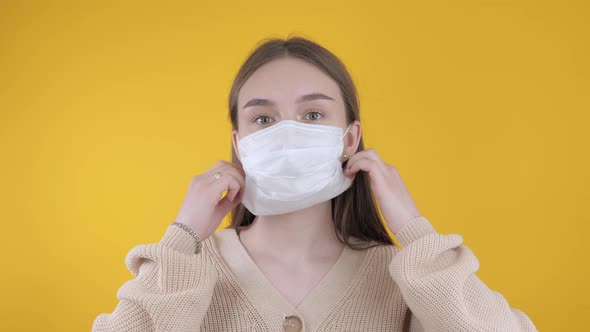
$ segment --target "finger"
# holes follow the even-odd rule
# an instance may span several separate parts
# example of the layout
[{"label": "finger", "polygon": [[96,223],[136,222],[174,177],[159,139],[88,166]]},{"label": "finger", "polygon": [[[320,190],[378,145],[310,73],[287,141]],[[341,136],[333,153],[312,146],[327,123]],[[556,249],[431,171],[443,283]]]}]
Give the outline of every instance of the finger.
[{"label": "finger", "polygon": [[223,174],[228,174],[233,176],[238,182],[240,186],[240,188],[244,188],[245,186],[245,177],[244,173],[239,171],[235,166],[228,166],[230,167],[226,167],[222,172],[221,170],[221,176],[225,175]]},{"label": "finger", "polygon": [[353,155],[350,159],[347,165],[347,169],[345,169],[345,174],[348,168],[350,170],[350,166],[357,161],[361,159],[367,159],[375,162],[375,165],[382,169],[384,172],[386,169],[386,165],[374,149],[368,149],[359,152]]},{"label": "finger", "polygon": [[214,214],[215,220],[219,220],[223,218],[241,201],[242,193],[240,192],[236,197],[233,202],[226,196],[219,201],[215,210],[214,209]]},{"label": "finger", "polygon": [[377,176],[379,172],[380,168],[377,161],[367,158],[361,157],[351,161],[353,162],[349,163],[345,173],[349,175],[355,175],[358,171],[362,170],[368,173],[372,176]]},{"label": "finger", "polygon": [[245,173],[243,169],[241,164],[237,163],[232,163],[221,160],[215,164],[217,165],[207,171],[206,176],[212,181],[217,180],[213,177],[216,172],[220,172],[222,174],[227,171],[232,170],[237,179],[245,179]]},{"label": "finger", "polygon": [[240,203],[242,199],[244,191],[242,189],[233,200],[230,200],[228,196],[227,195],[221,199],[218,203],[214,213],[217,214],[218,212],[218,218],[221,219],[232,209]]},{"label": "finger", "polygon": [[367,158],[377,161],[382,161],[381,157],[379,155],[374,148],[370,148],[363,151]]},{"label": "finger", "polygon": [[202,174],[207,177],[207,178],[211,180],[215,180],[213,175],[217,172],[221,172],[229,167],[229,163],[223,160],[218,160],[213,167],[212,167]]},{"label": "finger", "polygon": [[221,177],[214,182],[213,183],[215,190],[218,194],[216,199],[219,199],[223,193],[227,190],[226,196],[232,201],[239,191],[241,187],[240,182],[231,171],[227,170],[222,173]]},{"label": "finger", "polygon": [[230,168],[235,170],[238,174],[240,174],[242,178],[245,178],[245,172],[242,165],[239,163],[232,163],[228,165],[230,166]]}]

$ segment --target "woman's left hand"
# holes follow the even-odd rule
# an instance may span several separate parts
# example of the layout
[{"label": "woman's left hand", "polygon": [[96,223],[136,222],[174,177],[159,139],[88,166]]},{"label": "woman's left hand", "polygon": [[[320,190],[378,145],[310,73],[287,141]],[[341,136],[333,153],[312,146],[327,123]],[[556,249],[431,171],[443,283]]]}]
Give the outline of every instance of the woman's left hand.
[{"label": "woman's left hand", "polygon": [[369,174],[371,186],[380,207],[382,213],[390,230],[395,234],[407,223],[414,218],[421,215],[400,176],[399,172],[395,167],[384,162],[380,157],[375,150],[370,148],[366,150],[360,151],[349,158],[347,166],[343,173],[347,176],[352,177],[360,170],[367,172]]}]

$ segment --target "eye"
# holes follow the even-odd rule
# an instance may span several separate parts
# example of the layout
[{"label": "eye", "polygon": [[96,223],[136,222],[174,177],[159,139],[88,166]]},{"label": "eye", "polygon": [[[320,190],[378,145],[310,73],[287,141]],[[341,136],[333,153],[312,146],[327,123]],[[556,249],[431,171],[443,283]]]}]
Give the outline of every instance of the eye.
[{"label": "eye", "polygon": [[253,122],[257,122],[258,124],[265,125],[271,122],[271,118],[269,116],[265,115],[261,115],[254,118]]},{"label": "eye", "polygon": [[310,120],[317,120],[321,117],[323,117],[323,114],[320,113],[316,111],[312,111],[308,113],[307,112],[306,116],[309,115],[315,115],[311,117]]}]

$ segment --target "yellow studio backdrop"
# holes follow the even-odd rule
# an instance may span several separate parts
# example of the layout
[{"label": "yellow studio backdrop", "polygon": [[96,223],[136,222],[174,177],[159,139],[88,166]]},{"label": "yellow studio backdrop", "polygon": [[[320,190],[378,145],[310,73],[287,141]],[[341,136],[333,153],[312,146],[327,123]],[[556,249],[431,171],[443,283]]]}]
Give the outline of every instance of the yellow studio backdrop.
[{"label": "yellow studio backdrop", "polygon": [[586,1],[368,1],[347,3],[340,1],[194,1],[131,1],[1,1],[0,6],[0,125],[1,265],[1,323],[3,331],[89,331],[96,315],[115,309],[117,289],[132,276],[125,266],[125,254],[137,244],[157,242],[179,210],[191,178],[211,167],[219,159],[230,160],[231,130],[227,112],[227,96],[232,80],[245,57],[262,38],[300,35],[313,39],[337,54],[349,68],[360,94],[362,123],[367,146],[376,149],[385,161],[398,168],[420,210],[442,234],[459,233],[480,261],[479,278],[506,298],[512,306],[523,310],[543,332],[584,330],[590,311],[586,236],[590,219],[587,212],[589,177],[589,11]]}]

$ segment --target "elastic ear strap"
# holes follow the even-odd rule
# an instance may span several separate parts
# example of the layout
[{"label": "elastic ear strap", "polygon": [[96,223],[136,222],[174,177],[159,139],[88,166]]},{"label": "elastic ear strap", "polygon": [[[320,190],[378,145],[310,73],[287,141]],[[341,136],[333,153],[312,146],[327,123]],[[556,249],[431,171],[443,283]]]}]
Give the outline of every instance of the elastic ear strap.
[{"label": "elastic ear strap", "polygon": [[344,133],[341,137],[347,136],[346,135],[347,133],[350,128],[351,125],[349,125]]}]

